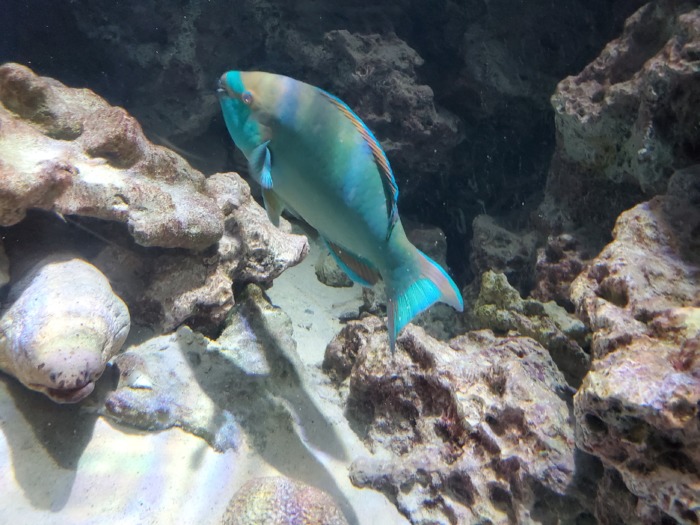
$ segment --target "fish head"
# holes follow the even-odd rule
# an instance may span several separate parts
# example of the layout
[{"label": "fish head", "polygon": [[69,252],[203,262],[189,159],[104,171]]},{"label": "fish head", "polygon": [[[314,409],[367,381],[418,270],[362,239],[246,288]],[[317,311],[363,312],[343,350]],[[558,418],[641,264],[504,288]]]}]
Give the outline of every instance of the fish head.
[{"label": "fish head", "polygon": [[271,138],[271,129],[276,120],[276,111],[278,94],[275,79],[277,75],[259,72],[228,71],[221,76],[217,91],[227,129],[237,146],[247,155],[254,150],[257,146]]}]

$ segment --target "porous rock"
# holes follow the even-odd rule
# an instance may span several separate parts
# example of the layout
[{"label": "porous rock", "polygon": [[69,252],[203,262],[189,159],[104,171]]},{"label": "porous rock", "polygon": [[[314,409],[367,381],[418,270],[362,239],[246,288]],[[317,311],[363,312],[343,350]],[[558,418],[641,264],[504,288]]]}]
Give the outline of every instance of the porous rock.
[{"label": "porous rock", "polygon": [[121,108],[112,106],[89,90],[68,88],[56,80],[38,76],[25,66],[10,63],[0,66],[0,178],[0,225],[9,226],[21,221],[29,208],[51,209],[65,215],[81,215],[126,223],[136,242],[145,246],[176,247],[202,249],[215,243],[223,234],[223,217],[214,200],[206,194],[204,176],[189,166],[186,161],[171,151],[151,144],[145,137],[138,122]]},{"label": "porous rock", "polygon": [[120,350],[130,330],[130,317],[126,305],[113,292],[107,279],[92,265],[70,254],[54,254],[39,261],[11,286],[4,310],[0,317],[0,369],[14,376],[27,387],[42,392],[58,403],[74,403],[82,400],[93,391],[95,382],[102,374],[108,361]]},{"label": "porous rock", "polygon": [[498,224],[495,219],[487,215],[478,215],[472,223],[473,235],[471,242],[470,265],[473,274],[478,278],[483,272],[491,270],[503,273],[507,276],[510,283],[522,292],[529,288],[533,280],[533,266],[535,255],[536,235],[532,233],[520,235],[510,231]]},{"label": "porous rock", "polygon": [[593,330],[592,347],[594,358],[592,368],[575,398],[574,408],[578,425],[577,442],[582,449],[599,457],[607,467],[618,472],[627,489],[638,499],[636,519],[651,523],[645,516],[669,517],[683,523],[700,522],[700,281],[700,170],[695,167],[674,173],[667,194],[638,205],[620,215],[613,233],[614,239],[572,284],[572,298],[582,316]]},{"label": "porous rock", "polygon": [[694,3],[665,0],[646,4],[627,20],[622,35],[608,44],[598,57],[578,74],[560,82],[552,98],[557,132],[557,145],[547,183],[546,198],[542,210],[552,224],[570,228],[584,225],[598,227],[606,233],[622,211],[651,196],[664,192],[674,166],[685,166],[698,161],[697,151],[700,146],[700,129],[697,125],[697,107],[700,102],[697,62],[700,45],[700,11]]},{"label": "porous rock", "polygon": [[280,228],[273,226],[268,219],[265,212],[252,198],[248,184],[235,172],[210,176],[206,183],[206,191],[215,201],[224,216],[225,233],[215,247],[199,253],[171,252],[147,254],[137,253],[114,244],[106,246],[95,260],[115,284],[141,321],[167,333],[185,322],[208,333],[215,333],[234,303],[233,282],[269,282],[278,276],[287,268],[300,262],[308,252],[309,248],[306,236],[290,234],[291,226],[283,218]]},{"label": "porous rock", "polygon": [[327,286],[336,287],[349,287],[353,286],[353,282],[350,278],[340,267],[330,252],[326,250],[321,252],[315,264],[315,273],[318,280]]},{"label": "porous rock", "polygon": [[653,338],[671,341],[678,345],[695,335],[693,322],[684,323],[684,319],[692,319],[700,298],[698,267],[700,260],[700,240],[698,236],[700,221],[700,209],[697,205],[700,195],[700,165],[676,172],[669,185],[668,193],[641,204],[621,214],[613,231],[614,240],[592,261],[589,268],[572,283],[571,297],[583,319],[594,331],[592,348],[594,356],[599,359],[639,337]]},{"label": "porous rock", "polygon": [[132,347],[114,359],[114,364],[119,371],[119,382],[116,389],[108,395],[103,410],[104,415],[121,423],[148,430],[159,430],[176,426],[204,439],[217,450],[238,448],[241,438],[239,419],[245,419],[248,425],[264,416],[270,417],[277,412],[278,422],[290,417],[279,402],[270,404],[268,390],[284,389],[294,375],[282,359],[273,360],[272,349],[285,352],[288,359],[295,359],[295,344],[292,338],[291,322],[284,312],[268,304],[259,286],[249,285],[232,311],[225,330],[217,340],[211,340],[184,326],[172,334],[151,339],[138,346]]},{"label": "porous rock", "polygon": [[579,386],[590,365],[590,358],[583,348],[587,345],[588,330],[582,322],[554,302],[542,303],[533,299],[522,299],[517,291],[509,283],[504,274],[488,271],[482,274],[480,293],[473,306],[467,313],[471,328],[480,329],[489,329],[504,335],[512,332],[535,339],[548,350],[554,361],[572,386]]},{"label": "porous rock", "polygon": [[570,298],[570,286],[572,282],[584,269],[590,257],[577,238],[570,234],[550,235],[544,247],[537,250],[537,258],[535,266],[535,287],[531,294],[533,298],[543,302],[553,301],[570,311],[575,310]]},{"label": "porous rock", "polygon": [[[216,174],[207,180],[174,152],[152,144],[145,138],[138,123],[122,109],[111,106],[89,90],[71,89],[52,79],[37,76],[26,67],[8,63],[0,68],[0,225],[11,226],[24,218],[29,208],[44,208],[69,216],[68,224],[92,233],[91,243],[104,242],[102,253],[93,260],[113,282],[139,322],[150,325],[160,331],[170,331],[187,320],[209,332],[215,332],[233,303],[232,282],[265,282],[276,278],[284,269],[299,262],[308,252],[308,243],[303,236],[291,236],[286,221],[281,230],[271,225],[262,208],[253,201],[247,184],[236,174]],[[192,250],[141,250],[108,220],[125,223],[135,242],[148,247],[187,248]]]},{"label": "porous rock", "polygon": [[320,489],[286,477],[263,477],[248,481],[234,496],[227,508],[221,523],[223,525],[348,525],[346,519],[331,497]]},{"label": "porous rock", "polygon": [[[113,247],[107,247],[100,255],[100,263],[110,268],[108,273],[110,277],[125,270],[129,271],[129,281],[122,281],[130,291],[126,296],[141,321],[161,333],[168,333],[185,323],[207,333],[214,333],[220,327],[234,303],[233,290],[233,278],[227,271],[229,265],[221,262],[218,251],[203,254],[181,253],[164,253],[150,258],[140,259]],[[139,278],[146,268],[148,272],[147,279]],[[124,262],[128,263],[126,267],[120,265]],[[128,266],[130,261],[135,266]]]},{"label": "porous rock", "polygon": [[225,234],[219,244],[219,257],[222,262],[229,262],[227,272],[233,279],[243,282],[267,282],[280,275],[285,269],[298,263],[308,254],[309,248],[308,240],[302,235],[291,234],[291,224],[287,221],[281,218],[279,228],[272,225],[265,211],[251,196],[249,185],[236,173],[226,173],[209,176],[206,184],[207,192],[215,199],[225,217]]},{"label": "porous rock", "polygon": [[328,347],[323,367],[347,387],[346,412],[375,457],[357,459],[351,466],[351,478],[356,485],[383,491],[412,523],[528,522],[535,516],[568,520],[587,513],[574,496],[574,435],[566,402],[556,394],[569,388],[546,350],[533,340],[525,337],[495,337],[491,331],[474,332],[451,340],[449,345],[432,339],[421,329],[409,324],[399,336],[396,354],[389,354],[384,323],[378,318],[370,316],[348,324]]}]

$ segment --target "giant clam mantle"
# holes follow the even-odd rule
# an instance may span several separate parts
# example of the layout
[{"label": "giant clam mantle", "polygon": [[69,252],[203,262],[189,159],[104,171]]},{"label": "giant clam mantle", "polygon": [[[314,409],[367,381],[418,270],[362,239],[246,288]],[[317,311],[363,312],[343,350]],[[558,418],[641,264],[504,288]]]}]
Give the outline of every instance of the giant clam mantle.
[{"label": "giant clam mantle", "polygon": [[42,393],[58,403],[74,403],[83,399],[94,390],[94,381],[100,377],[108,360],[118,352],[127,337],[130,326],[129,312],[123,301],[115,295],[106,277],[91,264],[67,254],[57,254],[44,258],[12,285],[0,321],[0,369],[14,376],[26,386]]}]

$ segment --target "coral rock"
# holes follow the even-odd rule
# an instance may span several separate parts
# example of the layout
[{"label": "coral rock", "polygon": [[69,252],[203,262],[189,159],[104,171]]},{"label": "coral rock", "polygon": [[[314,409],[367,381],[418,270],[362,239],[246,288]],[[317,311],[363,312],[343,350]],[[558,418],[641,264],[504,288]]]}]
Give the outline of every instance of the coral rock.
[{"label": "coral rock", "polygon": [[280,228],[273,226],[269,220],[265,210],[252,199],[248,185],[235,173],[213,175],[207,179],[207,192],[214,198],[224,214],[225,220],[225,234],[219,245],[219,256],[222,261],[230,261],[227,272],[232,279],[244,282],[261,282],[270,281],[278,276],[287,268],[295,265],[305,258],[309,250],[309,244],[305,236],[291,234],[291,225],[285,220],[281,220]]},{"label": "coral rock", "polygon": [[222,521],[222,525],[347,525],[347,521],[331,497],[319,489],[285,477],[265,477],[254,479],[248,482],[238,491],[230,502]]},{"label": "coral rock", "polygon": [[130,318],[125,304],[113,292],[107,279],[92,265],[68,255],[49,256],[38,263],[11,287],[6,309],[0,318],[0,369],[13,375],[29,388],[42,392],[56,402],[69,403],[80,401],[92,392],[95,380],[101,376],[106,364],[120,349],[129,332]]},{"label": "coral rock", "polygon": [[141,254],[112,245],[105,247],[95,261],[110,278],[128,303],[132,306],[132,313],[141,321],[154,327],[159,331],[169,332],[187,321],[190,325],[211,333],[216,332],[234,303],[232,286],[234,282],[269,282],[278,276],[287,268],[303,260],[309,248],[306,236],[290,234],[291,227],[287,221],[282,220],[282,228],[277,228],[270,223],[264,210],[253,200],[247,183],[234,173],[212,175],[206,182],[206,192],[215,199],[224,216],[226,232],[216,246],[199,253],[168,252],[152,254],[146,257]]},{"label": "coral rock", "polygon": [[536,237],[532,234],[524,235],[518,235],[509,231],[497,224],[493,218],[487,215],[479,215],[474,220],[472,226],[473,230],[472,247],[470,257],[470,264],[472,272],[478,277],[484,272],[490,270],[504,273],[508,277],[508,281],[519,290],[524,292],[529,286],[532,281],[532,269],[535,257],[535,249]]},{"label": "coral rock", "polygon": [[592,346],[595,359],[592,368],[575,398],[575,413],[580,430],[576,441],[581,448],[599,457],[608,468],[615,469],[630,492],[639,499],[636,516],[641,520],[646,516],[669,516],[683,523],[700,522],[700,254],[700,207],[700,170],[696,167],[676,173],[669,182],[669,194],[636,206],[619,217],[614,232],[614,239],[572,285],[572,299],[593,330]]},{"label": "coral rock", "polygon": [[353,282],[348,276],[340,267],[333,257],[330,252],[326,250],[325,252],[322,251],[319,256],[315,265],[315,273],[318,280],[327,286],[336,287],[349,287],[353,286]]},{"label": "coral rock", "polygon": [[15,64],[0,65],[0,169],[0,225],[7,226],[20,222],[29,208],[52,209],[65,215],[81,215],[126,223],[135,240],[145,246],[177,247],[201,249],[214,244],[223,234],[223,217],[214,200],[205,194],[205,180],[203,175],[190,167],[182,158],[167,149],[152,145],[144,136],[139,124],[121,108],[113,107],[89,90],[71,89],[52,79],[37,76],[26,67]]},{"label": "coral rock", "polygon": [[574,435],[566,403],[557,394],[569,389],[546,350],[532,339],[521,337],[498,338],[488,331],[475,332],[452,340],[449,346],[427,336],[423,330],[409,324],[399,338],[395,356],[388,355],[385,327],[378,318],[370,317],[350,323],[328,348],[324,368],[332,370],[337,381],[345,378],[349,386],[346,411],[376,457],[355,460],[351,468],[351,478],[356,485],[382,490],[413,523],[469,523],[488,520],[492,523],[526,522],[532,520],[536,507],[548,515],[540,514],[538,519],[545,521],[556,516],[555,505],[566,502],[558,517],[567,523],[584,510],[574,497]]},{"label": "coral rock", "polygon": [[697,307],[700,303],[700,284],[698,270],[700,262],[700,210],[697,206],[697,200],[700,196],[700,165],[676,173],[669,185],[669,193],[636,206],[620,216],[613,232],[614,240],[591,263],[590,267],[573,282],[571,289],[571,297],[582,317],[595,332],[592,345],[594,356],[600,358],[638,337],[655,337],[672,340],[677,344],[696,335],[691,324],[686,326],[682,322],[674,328],[674,320],[685,318],[684,309]]},{"label": "coral rock", "polygon": [[697,106],[700,99],[697,64],[700,41],[700,9],[692,2],[664,1],[648,3],[627,20],[622,36],[607,45],[601,54],[578,75],[562,80],[552,98],[557,128],[557,146],[547,184],[545,214],[552,210],[564,226],[596,225],[607,231],[619,213],[648,196],[663,192],[675,166],[684,166],[697,161],[700,144],[700,129],[697,125]]},{"label": "coral rock", "polygon": [[549,237],[545,247],[538,250],[535,268],[536,278],[536,285],[531,295],[542,302],[553,301],[573,312],[574,306],[570,299],[570,283],[586,268],[587,260],[576,238],[568,233]]},{"label": "coral rock", "polygon": [[580,321],[553,302],[544,303],[531,299],[523,300],[515,289],[509,285],[505,275],[489,271],[482,274],[480,294],[468,316],[472,318],[472,327],[480,329],[487,328],[503,334],[513,331],[521,335],[531,337],[547,348],[554,361],[570,383],[575,387],[579,386],[590,365],[590,358],[582,348],[587,341],[588,330]]},{"label": "coral rock", "polygon": [[[75,217],[69,221],[109,242],[95,261],[117,286],[138,321],[162,331],[171,331],[187,320],[210,333],[216,331],[234,302],[232,289],[233,281],[268,282],[305,257],[309,247],[304,236],[290,235],[289,223],[283,222],[283,229],[273,227],[262,208],[252,198],[247,184],[236,174],[216,174],[207,179],[174,153],[147,141],[138,123],[122,109],[113,107],[90,91],[68,88],[54,80],[37,76],[28,69],[17,64],[5,64],[0,71],[0,225],[10,226],[22,220],[29,208],[44,208]],[[121,231],[106,221],[124,222],[136,242],[147,247],[188,248],[198,252],[140,250]],[[78,220],[75,216],[92,217],[107,221]]]}]

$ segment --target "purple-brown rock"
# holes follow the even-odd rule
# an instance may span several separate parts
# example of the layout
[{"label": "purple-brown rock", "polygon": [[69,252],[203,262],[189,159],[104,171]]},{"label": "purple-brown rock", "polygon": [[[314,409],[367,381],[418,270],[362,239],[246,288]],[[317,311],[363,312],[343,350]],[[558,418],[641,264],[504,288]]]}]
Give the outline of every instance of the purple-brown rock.
[{"label": "purple-brown rock", "polygon": [[593,366],[575,397],[574,409],[578,425],[577,444],[584,450],[601,458],[605,466],[616,470],[627,488],[639,501],[636,507],[637,519],[644,523],[654,523],[649,516],[668,516],[682,523],[697,523],[700,519],[700,210],[700,169],[695,167],[675,173],[669,184],[669,193],[638,205],[621,215],[614,230],[614,239],[572,285],[572,298],[578,310],[592,330]]},{"label": "purple-brown rock", "polygon": [[[533,340],[525,337],[495,337],[491,331],[473,332],[442,344],[414,325],[408,325],[399,337],[396,354],[389,354],[384,324],[378,317],[369,316],[359,321],[350,322],[328,347],[324,366],[347,390],[346,411],[375,457],[356,459],[351,468],[351,478],[356,485],[383,491],[412,523],[471,523],[487,519],[494,524],[532,521],[537,506],[550,518],[569,520],[586,511],[576,497],[573,428],[566,403],[559,396],[569,388],[546,350]],[[565,508],[555,510],[556,505],[566,502]]]},{"label": "purple-brown rock", "polygon": [[648,3],[627,20],[622,36],[608,44],[599,56],[579,74],[562,80],[552,98],[557,131],[557,145],[548,179],[545,203],[541,209],[553,226],[576,227],[584,225],[600,227],[605,235],[619,213],[635,204],[664,191],[674,167],[685,166],[698,161],[697,153],[700,146],[700,128],[697,123],[697,108],[700,98],[697,63],[700,52],[700,10],[692,3],[664,0]]}]

